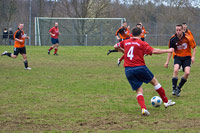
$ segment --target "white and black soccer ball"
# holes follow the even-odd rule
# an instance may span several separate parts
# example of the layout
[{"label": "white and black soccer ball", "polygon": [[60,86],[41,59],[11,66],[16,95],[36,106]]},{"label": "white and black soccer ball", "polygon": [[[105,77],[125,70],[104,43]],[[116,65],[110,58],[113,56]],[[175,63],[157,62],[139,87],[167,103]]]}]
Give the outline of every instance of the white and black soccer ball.
[{"label": "white and black soccer ball", "polygon": [[162,104],[162,100],[159,96],[155,96],[151,98],[151,102],[152,106],[157,107],[158,107]]}]

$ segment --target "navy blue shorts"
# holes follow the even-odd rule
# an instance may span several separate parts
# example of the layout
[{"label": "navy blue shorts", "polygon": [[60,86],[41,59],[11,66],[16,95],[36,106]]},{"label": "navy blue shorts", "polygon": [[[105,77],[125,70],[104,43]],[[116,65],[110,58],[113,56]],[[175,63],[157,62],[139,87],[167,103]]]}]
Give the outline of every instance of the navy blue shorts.
[{"label": "navy blue shorts", "polygon": [[137,90],[143,83],[144,81],[144,83],[148,83],[152,80],[154,76],[152,72],[145,66],[138,66],[136,67],[126,67],[125,69],[125,73],[128,80],[133,90]]},{"label": "navy blue shorts", "polygon": [[57,39],[53,38],[51,38],[52,45],[53,44],[59,43],[58,37]]}]

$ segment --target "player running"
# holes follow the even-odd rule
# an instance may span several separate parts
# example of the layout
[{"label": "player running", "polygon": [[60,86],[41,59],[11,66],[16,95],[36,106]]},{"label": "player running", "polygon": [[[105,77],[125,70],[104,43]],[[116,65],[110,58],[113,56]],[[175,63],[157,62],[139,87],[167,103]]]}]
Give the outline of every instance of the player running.
[{"label": "player running", "polygon": [[142,87],[143,81],[144,83],[148,83],[150,82],[154,87],[154,88],[158,93],[162,99],[164,103],[165,108],[166,108],[175,104],[172,100],[168,100],[168,99],[163,88],[159,83],[155,77],[145,64],[144,57],[145,54],[151,55],[154,54],[171,53],[173,52],[173,48],[169,49],[162,49],[164,50],[152,48],[148,43],[141,40],[142,31],[141,28],[135,27],[137,28],[133,28],[132,32],[133,38],[126,40],[125,40],[114,45],[115,49],[124,49],[124,61],[125,73],[128,80],[133,90],[136,91],[137,95],[137,100],[142,110],[142,115],[150,115],[146,107],[143,95],[143,91]]},{"label": "player running", "polygon": [[53,45],[49,48],[48,53],[49,55],[50,53],[50,51],[54,48],[55,48],[54,55],[58,56],[56,55],[59,55],[57,53],[59,45],[59,41],[58,36],[62,33],[59,32],[58,23],[59,22],[55,22],[55,26],[50,29],[49,32],[51,36],[51,41]]},{"label": "player running", "polygon": [[30,69],[32,68],[28,67],[28,63],[26,53],[25,43],[25,39],[29,39],[29,37],[25,35],[23,29],[24,25],[25,24],[20,23],[22,24],[19,24],[17,31],[14,34],[14,41],[15,39],[14,48],[14,53],[9,53],[6,51],[1,54],[1,56],[7,55],[9,57],[13,58],[17,58],[18,54],[20,53],[22,55],[24,62],[24,69],[27,70],[32,70]]},{"label": "player running", "polygon": [[[172,86],[173,90],[172,91],[172,95],[176,95],[178,98],[180,95],[181,89],[187,80],[190,73],[191,61],[193,64],[195,60],[196,48],[196,44],[193,37],[191,35],[183,33],[183,26],[181,25],[176,25],[176,34],[174,34],[171,38],[169,42],[169,48],[174,48],[174,55],[175,53],[174,60],[174,68],[172,82]],[[181,67],[181,65],[184,71],[184,75],[183,75],[179,84],[177,88],[178,76],[179,68]],[[167,60],[164,66],[167,68],[168,68],[168,66],[172,53],[169,53],[167,59]],[[193,55],[191,52],[191,47],[193,50]]]},{"label": "player running", "polygon": [[[123,22],[123,26],[121,27],[117,30],[115,35],[118,41],[121,42],[122,41],[130,38],[130,26],[127,26],[127,22]],[[108,55],[113,52],[119,52],[117,51],[121,52],[121,50],[117,50],[116,49],[112,50],[109,50],[107,54]],[[124,58],[124,54],[121,58],[118,58],[117,66],[118,65],[119,66],[121,62]]]}]

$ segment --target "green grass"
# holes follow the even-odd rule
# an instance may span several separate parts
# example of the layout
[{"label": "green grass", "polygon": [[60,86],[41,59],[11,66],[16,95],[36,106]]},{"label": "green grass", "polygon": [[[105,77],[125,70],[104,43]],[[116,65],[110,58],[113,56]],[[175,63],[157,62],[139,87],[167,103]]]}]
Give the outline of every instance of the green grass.
[{"label": "green grass", "polygon": [[[136,99],[136,93],[132,91],[131,87],[126,79],[123,66],[117,67],[117,58],[121,56],[121,53],[114,53],[108,56],[106,54],[108,49],[112,49],[112,47],[95,47],[59,47],[58,56],[48,55],[47,52],[48,47],[40,47],[28,46],[27,51],[29,66],[33,69],[30,71],[24,70],[21,54],[17,59],[13,59],[6,57],[0,57],[0,132],[58,132],[62,131],[75,132],[200,132],[200,84],[199,80],[200,68],[200,50],[197,48],[196,62],[192,65],[191,74],[181,93],[181,97],[175,97],[171,95],[171,80],[173,68],[171,59],[169,69],[163,68],[167,54],[149,56],[145,57],[146,63],[149,68],[154,74],[164,88],[169,99],[176,101],[176,105],[166,109],[162,106],[158,108],[151,106],[150,101],[152,96],[158,95],[150,84],[143,84],[144,91],[144,95],[147,107],[151,114],[148,118],[141,116],[141,111]],[[0,46],[0,52],[7,51],[13,52],[13,47],[7,46]],[[179,72],[179,80],[183,73]]]}]

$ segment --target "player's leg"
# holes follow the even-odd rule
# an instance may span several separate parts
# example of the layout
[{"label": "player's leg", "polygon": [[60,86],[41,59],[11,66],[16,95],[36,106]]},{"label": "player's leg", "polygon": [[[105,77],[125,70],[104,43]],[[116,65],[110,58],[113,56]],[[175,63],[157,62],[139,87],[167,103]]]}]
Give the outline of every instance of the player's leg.
[{"label": "player's leg", "polygon": [[50,51],[55,48],[55,45],[56,43],[54,38],[51,38],[51,41],[53,45],[48,49],[48,54],[50,54]]},{"label": "player's leg", "polygon": [[138,80],[137,74],[138,76],[140,73],[140,72],[136,70],[141,69],[138,67],[129,67],[127,68],[126,66],[125,70],[125,74],[129,83],[131,86],[133,91],[136,91],[137,95],[137,98],[136,96],[139,106],[140,104],[140,106],[142,110],[142,114],[144,115],[148,115],[150,114],[146,108],[146,107],[143,95],[143,90],[141,86],[142,86],[143,82]]},{"label": "player's leg", "polygon": [[28,66],[28,62],[26,54],[26,48],[25,47],[20,49],[22,50],[20,52],[23,58],[24,65],[24,69],[29,70],[31,70],[30,66],[29,68]]},{"label": "player's leg", "polygon": [[[109,50],[107,53],[107,55],[108,55],[113,52],[122,52],[123,50],[119,48],[120,49],[116,49],[116,48],[112,50]],[[121,40],[120,38],[119,42],[123,41]]]},{"label": "player's leg", "polygon": [[50,51],[55,48],[55,44],[53,44],[48,50],[48,54],[50,54]]},{"label": "player's leg", "polygon": [[147,109],[145,103],[144,96],[143,95],[143,91],[142,87],[140,87],[136,90],[137,96],[136,97],[139,105],[140,105],[142,111],[142,115],[147,115],[145,116],[149,115],[150,115],[150,114]]},{"label": "player's leg", "polygon": [[167,96],[166,96],[164,88],[161,86],[155,77],[153,77],[153,78],[150,82],[154,87],[154,88],[160,96],[162,99],[164,103],[164,105],[166,108],[170,106],[175,105],[175,102],[171,101],[173,100],[168,100]]},{"label": "player's leg", "polygon": [[23,57],[24,67],[25,70],[30,70],[32,69],[28,66],[28,62],[26,54],[22,54]]},{"label": "player's leg", "polygon": [[124,58],[124,54],[121,58],[118,58],[117,66],[118,65],[119,66],[121,62]]},{"label": "player's leg", "polygon": [[19,52],[19,48],[14,48],[14,54],[10,53],[6,51],[5,51],[0,55],[2,56],[7,55],[9,57],[13,58],[17,58]]},{"label": "player's leg", "polygon": [[186,82],[188,77],[190,73],[191,61],[191,57],[189,56],[185,57],[182,57],[182,65],[184,72],[184,73],[183,77],[182,77],[180,82],[177,88],[176,95],[178,98],[180,95],[181,89]]},{"label": "player's leg", "polygon": [[112,50],[108,50],[107,55],[108,55],[113,52],[118,52],[118,50],[114,49]]},{"label": "player's leg", "polygon": [[54,55],[59,55],[57,53],[59,45],[57,42],[55,45]]},{"label": "player's leg", "polygon": [[172,95],[175,95],[177,90],[178,75],[179,69],[182,63],[181,59],[179,58],[181,57],[174,56],[174,68],[172,80]]},{"label": "player's leg", "polygon": [[172,95],[175,95],[175,93],[177,89],[178,75],[180,65],[179,64],[175,64],[174,67],[173,75],[172,80]]}]

